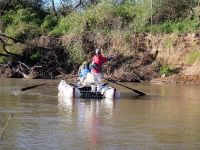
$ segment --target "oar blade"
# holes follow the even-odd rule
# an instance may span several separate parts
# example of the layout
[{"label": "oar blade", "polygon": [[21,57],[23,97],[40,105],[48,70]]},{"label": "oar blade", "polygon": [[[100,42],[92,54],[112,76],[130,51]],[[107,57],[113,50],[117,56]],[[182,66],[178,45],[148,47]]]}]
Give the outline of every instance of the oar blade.
[{"label": "oar blade", "polygon": [[140,91],[133,89],[134,92],[139,94],[139,96],[143,96],[146,95],[146,94]]},{"label": "oar blade", "polygon": [[126,88],[133,91],[134,92],[138,94],[140,95],[138,96],[142,96],[146,95],[146,94],[142,92],[129,87],[119,83],[115,81],[110,79],[105,79],[108,81],[116,84]]},{"label": "oar blade", "polygon": [[21,91],[26,91],[40,86],[46,85],[48,83],[42,83],[44,84],[40,84],[27,87],[21,89]]}]

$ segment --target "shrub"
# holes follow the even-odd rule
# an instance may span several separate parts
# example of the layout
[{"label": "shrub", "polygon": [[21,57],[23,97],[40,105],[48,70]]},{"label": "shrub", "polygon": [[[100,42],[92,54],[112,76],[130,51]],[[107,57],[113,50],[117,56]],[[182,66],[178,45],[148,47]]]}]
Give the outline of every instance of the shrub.
[{"label": "shrub", "polygon": [[40,32],[38,28],[39,27],[33,24],[29,24],[22,22],[18,23],[20,24],[13,24],[7,27],[6,30],[6,34],[17,39],[21,40],[25,40],[30,39],[40,34]]},{"label": "shrub", "polygon": [[191,32],[200,31],[200,27],[198,27],[199,22],[197,18],[192,19],[192,20],[188,18],[189,19],[181,20],[171,21],[167,21],[163,23],[157,24],[152,26],[148,26],[147,25],[146,30],[157,33],[186,33]]},{"label": "shrub", "polygon": [[[193,17],[192,20],[190,16],[184,20],[179,12],[177,18],[169,19],[165,19],[162,21],[158,21],[157,24],[150,25],[151,11],[150,2],[149,0],[145,0],[142,2],[135,3],[129,2],[114,5],[113,3],[106,2],[108,3],[101,2],[96,5],[92,5],[83,11],[74,11],[65,17],[61,17],[58,22],[58,25],[51,30],[50,33],[52,35],[62,35],[71,33],[80,34],[87,32],[95,32],[93,33],[102,32],[110,32],[113,30],[122,30],[122,28],[127,31],[127,30],[137,32],[145,32],[168,33],[182,33],[189,32],[200,31],[200,27],[198,17]],[[178,6],[172,8],[174,9],[178,9]],[[158,9],[153,9],[153,13]],[[190,10],[188,7],[184,9]],[[180,3],[176,3],[177,6]],[[175,0],[170,0],[173,1]]]},{"label": "shrub", "polygon": [[163,75],[167,75],[167,76],[175,73],[175,69],[174,69],[168,65],[164,65],[160,67],[160,74]]},{"label": "shrub", "polygon": [[117,6],[116,11],[116,15],[120,16],[122,19],[123,20],[123,24],[130,23],[136,16],[135,17],[135,12],[134,5],[131,3],[123,3],[125,4],[119,5]]},{"label": "shrub", "polygon": [[7,60],[5,57],[0,57],[0,63],[5,63]]},{"label": "shrub", "polygon": [[41,29],[43,33],[46,33],[50,31],[56,26],[58,22],[58,18],[57,17],[52,15],[47,15],[49,16],[46,16],[42,25],[41,24]]},{"label": "shrub", "polygon": [[23,44],[18,43],[14,44],[15,43],[10,43],[10,45],[6,47],[7,50],[13,53],[20,55],[23,53],[23,49],[27,48],[27,46]]},{"label": "shrub", "polygon": [[136,32],[143,32],[145,31],[146,33],[146,26],[149,25],[149,21],[151,16],[151,12],[150,1],[146,0],[148,1],[145,0],[144,3],[139,3],[135,5],[133,9],[133,13],[135,14],[135,18],[133,20],[130,24],[129,26],[130,28],[131,29]]},{"label": "shrub", "polygon": [[68,52],[68,58],[67,63],[77,64],[81,64],[85,59],[85,53],[84,55],[82,48],[80,47],[82,47],[80,43],[78,42],[71,42],[69,46],[66,47]]},{"label": "shrub", "polygon": [[75,33],[82,33],[83,28],[83,24],[84,20],[82,17],[82,15],[77,12],[75,12],[65,17],[60,18],[59,22],[58,20],[58,25],[54,27],[52,31],[49,32],[50,35],[62,35],[66,34],[70,32]]},{"label": "shrub", "polygon": [[190,16],[192,9],[192,1],[186,0],[163,0],[165,1],[161,1],[157,3],[156,2],[155,10],[155,14],[153,16],[153,22],[156,23],[160,23],[166,21],[174,21],[178,19],[184,19]]},{"label": "shrub", "polygon": [[74,12],[65,17],[61,17],[57,26],[51,31],[50,30],[50,35],[62,35],[70,33],[81,34],[81,33],[89,31],[90,32],[95,32],[96,29],[101,30],[106,30],[112,26],[112,17],[110,16],[113,16],[113,5],[109,4],[111,3],[104,4],[106,3],[99,3],[98,5],[90,7],[83,12]]},{"label": "shrub", "polygon": [[40,60],[41,59],[41,55],[37,50],[35,53],[34,51],[30,57],[31,61],[36,62]]},{"label": "shrub", "polygon": [[13,10],[8,11],[3,17],[2,16],[4,22],[6,23],[6,27],[5,31],[7,35],[23,40],[27,38],[31,38],[35,36],[40,34],[39,26],[39,22],[40,22],[38,18],[37,19],[37,14],[32,11],[33,10],[26,8],[28,9],[23,9],[19,8],[19,9],[15,11]]}]

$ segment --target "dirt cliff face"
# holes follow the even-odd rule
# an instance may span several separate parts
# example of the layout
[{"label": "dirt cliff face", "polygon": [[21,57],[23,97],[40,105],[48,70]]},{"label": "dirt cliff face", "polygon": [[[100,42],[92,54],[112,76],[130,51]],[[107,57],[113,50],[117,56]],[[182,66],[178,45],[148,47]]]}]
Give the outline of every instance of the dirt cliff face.
[{"label": "dirt cliff face", "polygon": [[189,54],[193,51],[197,51],[197,53],[200,49],[200,34],[198,33],[192,33],[190,34],[178,34],[180,35],[175,34],[155,35],[148,35],[148,39],[151,39],[151,44],[152,46],[151,51],[159,50],[158,51],[158,53],[157,60],[163,64],[167,64],[177,66],[190,66],[190,67],[194,65],[194,63],[198,63],[199,60],[198,59],[194,60],[190,60],[193,62],[190,62],[189,58]]},{"label": "dirt cliff face", "polygon": [[[41,69],[52,71],[51,76],[37,76],[40,78],[56,78],[62,75],[72,73],[76,74],[78,70],[79,62],[75,60],[70,66],[70,64],[66,65],[68,57],[71,52],[71,48],[74,48],[72,52],[78,52],[82,60],[90,59],[96,48],[101,48],[105,56],[112,56],[115,58],[104,67],[105,77],[108,78],[113,78],[119,81],[132,81],[136,82],[143,81],[149,81],[153,79],[161,77],[159,70],[162,65],[168,65],[178,70],[174,76],[173,74],[173,79],[178,80],[184,80],[191,79],[198,80],[200,72],[200,33],[180,34],[158,34],[136,33],[127,33],[115,32],[108,36],[100,33],[85,35],[83,37],[75,35],[66,35],[62,37],[55,37],[43,36],[34,40],[33,43],[40,47],[44,48],[43,52],[44,56],[37,64],[37,66],[42,66],[33,73],[41,72]],[[16,75],[15,71],[8,71],[13,69],[11,65],[7,70],[2,64],[0,68],[2,77],[12,77]],[[15,66],[16,70],[18,70],[17,76],[19,77],[23,76],[35,78],[32,73],[23,75],[19,73],[19,69]],[[73,47],[78,45],[78,47]]]},{"label": "dirt cliff face", "polygon": [[115,35],[110,39],[111,43],[111,51],[109,54],[113,55],[120,54],[121,56],[113,65],[112,63],[113,69],[112,76],[109,77],[115,76],[116,79],[123,81],[130,81],[149,80],[161,77],[161,75],[159,72],[161,66],[165,65],[169,66],[175,70],[175,75],[170,77],[170,82],[172,82],[172,77],[174,80],[198,82],[200,71],[199,62],[200,64],[200,33],[178,34],[158,34],[136,33],[131,33],[128,37],[124,37],[123,34],[119,34]]},{"label": "dirt cliff face", "polygon": [[[132,37],[134,37],[132,41],[136,41],[134,45],[139,45],[139,47],[134,47],[139,50],[140,49],[147,52],[147,51],[152,54],[155,54],[157,50],[156,62],[157,62],[161,65],[168,65],[177,70],[176,74],[171,75],[173,76],[163,78],[159,78],[159,80],[164,82],[175,83],[179,82],[184,83],[195,83],[199,84],[200,82],[200,49],[200,33],[191,33],[187,34],[137,34]],[[143,42],[137,42],[138,40]]]}]

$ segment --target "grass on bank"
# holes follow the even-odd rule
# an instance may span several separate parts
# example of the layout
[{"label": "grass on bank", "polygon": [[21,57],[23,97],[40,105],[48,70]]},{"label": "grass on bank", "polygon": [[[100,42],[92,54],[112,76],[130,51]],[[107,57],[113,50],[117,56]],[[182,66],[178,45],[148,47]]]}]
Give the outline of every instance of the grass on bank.
[{"label": "grass on bank", "polygon": [[145,27],[143,31],[146,31],[156,33],[177,33],[177,34],[181,33],[185,33],[196,32],[200,31],[200,22],[196,16],[194,19],[192,19],[188,18],[184,20],[170,21],[155,25]]},{"label": "grass on bank", "polygon": [[190,65],[194,64],[195,62],[199,62],[200,60],[200,51],[198,50],[192,50],[191,52],[186,55],[186,62]]}]

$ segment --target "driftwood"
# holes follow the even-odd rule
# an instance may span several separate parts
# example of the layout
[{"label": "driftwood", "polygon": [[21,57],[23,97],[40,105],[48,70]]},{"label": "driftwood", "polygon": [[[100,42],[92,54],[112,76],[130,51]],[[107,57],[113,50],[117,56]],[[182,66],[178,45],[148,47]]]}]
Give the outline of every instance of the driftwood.
[{"label": "driftwood", "polygon": [[4,134],[6,130],[8,127],[10,121],[14,115],[14,113],[11,113],[8,118],[7,122],[5,123],[4,127],[0,132],[0,139],[2,142]]}]

